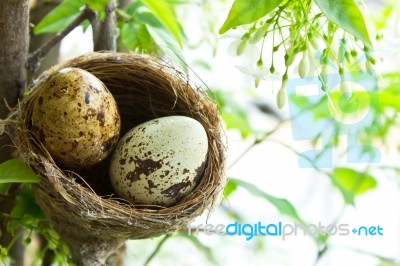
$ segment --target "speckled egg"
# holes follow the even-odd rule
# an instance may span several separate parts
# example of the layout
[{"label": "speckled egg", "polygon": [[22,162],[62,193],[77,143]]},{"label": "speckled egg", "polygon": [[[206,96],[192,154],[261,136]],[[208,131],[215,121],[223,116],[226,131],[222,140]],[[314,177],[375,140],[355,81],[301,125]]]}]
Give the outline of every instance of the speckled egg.
[{"label": "speckled egg", "polygon": [[78,169],[91,166],[101,161],[109,155],[118,142],[121,121],[117,105],[112,95],[101,81],[89,72],[76,68],[65,68],[48,77],[38,88],[38,94],[32,110],[31,122],[32,122],[31,130],[42,143],[55,160],[70,169]]},{"label": "speckled egg", "polygon": [[208,139],[204,127],[197,121],[191,118],[183,116],[169,116],[148,121],[130,130],[120,141],[115,150],[110,165],[110,175],[111,183],[117,195],[133,203],[166,206],[171,206],[193,190],[203,174],[206,163],[208,148]]}]

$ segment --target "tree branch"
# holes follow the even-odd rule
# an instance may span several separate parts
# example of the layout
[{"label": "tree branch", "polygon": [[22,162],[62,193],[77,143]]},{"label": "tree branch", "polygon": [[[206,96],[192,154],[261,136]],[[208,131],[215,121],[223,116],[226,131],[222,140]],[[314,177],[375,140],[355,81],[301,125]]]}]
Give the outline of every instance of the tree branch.
[{"label": "tree branch", "polygon": [[40,63],[44,58],[49,51],[56,45],[67,35],[74,29],[80,25],[84,20],[88,19],[92,19],[96,14],[90,9],[86,7],[80,14],[77,18],[76,18],[62,31],[55,35],[52,39],[48,40],[45,44],[38,49],[36,51],[29,55],[28,62],[28,69],[33,73],[37,70],[40,65]]},{"label": "tree branch", "polygon": [[92,26],[93,30],[93,35],[94,51],[108,50],[109,51],[116,51],[117,29],[117,22],[115,13],[116,5],[116,0],[110,0],[108,4],[106,5],[105,10],[106,15],[104,20],[102,21],[96,18],[91,21]]},{"label": "tree branch", "polygon": [[120,9],[124,9],[133,2],[131,1],[133,0],[120,0],[118,4],[118,8]]},{"label": "tree branch", "polygon": [[[5,119],[9,112],[7,106],[3,104],[5,100],[12,107],[16,105],[19,96],[26,86],[26,71],[25,66],[28,52],[29,34],[29,0],[21,0],[19,1],[0,1],[0,119]],[[11,142],[7,136],[4,135],[0,137],[0,162],[4,161],[11,158],[11,153],[13,149],[7,147]]]}]

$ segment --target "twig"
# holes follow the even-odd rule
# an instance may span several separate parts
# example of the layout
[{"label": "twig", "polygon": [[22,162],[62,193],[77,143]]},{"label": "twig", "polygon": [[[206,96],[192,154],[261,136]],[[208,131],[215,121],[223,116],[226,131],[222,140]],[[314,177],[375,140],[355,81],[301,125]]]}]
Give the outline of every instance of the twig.
[{"label": "twig", "polygon": [[39,67],[41,62],[49,51],[63,39],[67,35],[74,29],[80,25],[84,20],[92,18],[96,14],[89,7],[85,7],[79,15],[79,16],[74,19],[64,30],[56,34],[53,38],[49,40],[38,49],[32,53],[28,57],[27,67],[30,72],[34,73]]},{"label": "twig", "polygon": [[276,127],[271,130],[264,133],[260,136],[256,137],[256,138],[241,154],[229,165],[228,169],[230,169],[237,163],[251,150],[256,146],[264,141],[270,136],[276,132],[284,123],[288,121],[289,120],[283,120],[279,123],[278,123]]},{"label": "twig", "polygon": [[328,178],[332,179],[332,175],[330,172],[326,171],[325,171],[317,166],[313,160],[300,152],[293,148],[289,145],[280,141],[276,140],[272,140],[270,141],[279,144],[284,147],[285,147],[290,150],[298,156],[303,158],[309,162],[314,168],[316,171],[327,176]]},{"label": "twig", "polygon": [[150,255],[147,259],[144,264],[144,266],[148,266],[151,261],[157,254],[163,245],[166,241],[171,235],[169,234],[165,236],[157,245],[155,249]]},{"label": "twig", "polygon": [[4,97],[3,99],[5,107],[6,107],[6,108],[10,113],[12,111],[12,107],[10,107],[10,105],[8,103],[7,99]]}]

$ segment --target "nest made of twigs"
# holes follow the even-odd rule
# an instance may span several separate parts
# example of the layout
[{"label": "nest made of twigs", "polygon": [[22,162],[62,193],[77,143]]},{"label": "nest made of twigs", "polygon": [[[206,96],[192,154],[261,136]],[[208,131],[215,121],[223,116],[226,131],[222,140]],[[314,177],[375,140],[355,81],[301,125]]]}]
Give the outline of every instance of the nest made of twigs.
[{"label": "nest made of twigs", "polygon": [[[120,239],[137,239],[153,237],[177,230],[186,225],[188,221],[201,214],[215,204],[219,198],[225,182],[224,175],[225,149],[221,124],[216,105],[212,102],[205,92],[199,88],[192,86],[184,75],[162,60],[151,56],[126,53],[92,53],[68,61],[55,66],[43,73],[31,87],[31,93],[20,102],[15,114],[17,122],[15,135],[17,148],[22,159],[36,172],[42,177],[41,182],[33,187],[39,204],[62,236],[73,241],[82,241],[82,237],[89,238]],[[51,74],[65,67],[76,67],[90,72],[102,81],[113,95],[119,108],[122,123],[121,136],[138,124],[159,117],[178,115],[194,118],[202,124],[206,130],[209,139],[207,164],[202,178],[193,192],[171,207],[136,206],[128,202],[118,199],[112,191],[108,179],[108,159],[84,171],[76,172],[60,169],[46,150],[30,131],[30,119],[33,105],[37,96],[35,89]]]}]

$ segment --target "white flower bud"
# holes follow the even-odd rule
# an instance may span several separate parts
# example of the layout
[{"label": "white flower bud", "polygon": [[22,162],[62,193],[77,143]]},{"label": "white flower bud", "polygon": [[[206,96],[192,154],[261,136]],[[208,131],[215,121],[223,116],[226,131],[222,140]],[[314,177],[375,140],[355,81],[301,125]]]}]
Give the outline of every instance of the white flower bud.
[{"label": "white flower bud", "polygon": [[309,59],[307,55],[307,51],[304,51],[303,54],[303,56],[299,64],[299,67],[298,72],[301,78],[305,78],[308,74],[310,70],[310,63]]},{"label": "white flower bud", "polygon": [[287,95],[286,88],[286,81],[285,79],[282,83],[282,85],[277,94],[277,105],[279,109],[282,109],[284,106],[286,102]]},{"label": "white flower bud", "polygon": [[350,83],[348,82],[343,82],[343,80],[340,84],[340,90],[342,94],[346,99],[350,99],[352,94],[352,88]]}]

